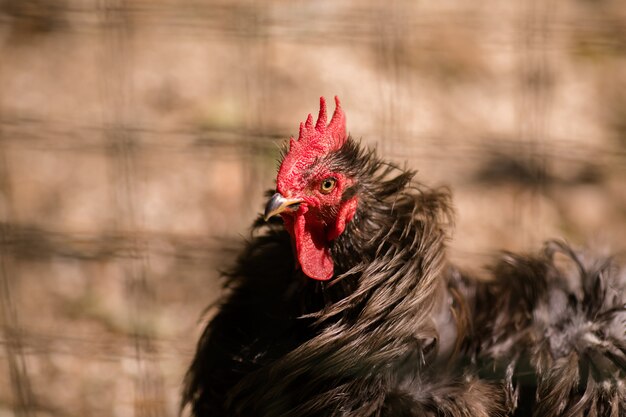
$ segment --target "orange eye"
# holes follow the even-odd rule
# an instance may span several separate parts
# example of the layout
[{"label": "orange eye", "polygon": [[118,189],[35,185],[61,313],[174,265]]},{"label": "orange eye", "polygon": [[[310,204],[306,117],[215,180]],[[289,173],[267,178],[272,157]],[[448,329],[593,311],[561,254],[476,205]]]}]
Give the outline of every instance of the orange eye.
[{"label": "orange eye", "polygon": [[320,185],[320,192],[324,194],[328,194],[335,188],[336,184],[336,179],[331,177],[330,177],[323,180]]}]

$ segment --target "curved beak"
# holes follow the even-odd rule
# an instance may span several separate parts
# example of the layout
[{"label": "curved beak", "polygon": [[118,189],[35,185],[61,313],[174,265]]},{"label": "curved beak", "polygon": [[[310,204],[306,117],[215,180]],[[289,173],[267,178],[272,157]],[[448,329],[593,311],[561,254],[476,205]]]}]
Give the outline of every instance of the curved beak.
[{"label": "curved beak", "polygon": [[274,216],[286,210],[290,210],[293,211],[297,210],[300,204],[304,200],[296,198],[287,198],[283,197],[280,193],[275,193],[268,202],[265,208],[264,217],[265,221]]}]

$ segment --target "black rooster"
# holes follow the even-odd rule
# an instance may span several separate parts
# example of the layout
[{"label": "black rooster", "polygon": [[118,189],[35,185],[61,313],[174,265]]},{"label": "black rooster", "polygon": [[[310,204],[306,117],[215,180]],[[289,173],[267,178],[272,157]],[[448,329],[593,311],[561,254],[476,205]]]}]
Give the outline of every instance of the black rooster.
[{"label": "black rooster", "polygon": [[411,180],[415,174],[383,161],[345,134],[345,117],[336,98],[336,110],[327,126],[324,99],[315,126],[310,115],[300,127],[299,140],[291,139],[278,172],[276,192],[267,203],[265,218],[254,223],[255,234],[228,275],[229,293],[203,334],[186,379],[183,401],[195,416],[491,416],[519,415],[552,416],[626,416],[626,275],[609,259],[586,259],[562,243],[550,242],[540,254],[525,257],[506,253],[493,269],[491,281],[478,281],[461,273],[447,262],[445,245],[452,216],[448,190],[428,188]]}]

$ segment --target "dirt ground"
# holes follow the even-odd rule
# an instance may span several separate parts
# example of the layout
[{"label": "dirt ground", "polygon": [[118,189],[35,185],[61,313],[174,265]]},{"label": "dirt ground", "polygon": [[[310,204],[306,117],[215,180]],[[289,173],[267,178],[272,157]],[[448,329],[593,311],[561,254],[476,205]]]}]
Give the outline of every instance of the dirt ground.
[{"label": "dirt ground", "polygon": [[626,237],[626,4],[620,0],[440,1],[348,1],[0,0],[0,416],[175,416],[178,412],[181,382],[205,320],[204,309],[220,296],[219,269],[227,267],[263,206],[265,190],[273,187],[280,142],[297,132],[298,123],[317,111],[319,96],[340,96],[351,134],[392,161],[417,169],[419,182],[448,186],[453,190],[457,217],[449,254],[456,263],[479,274],[498,250],[537,250],[550,236],[625,258]]}]

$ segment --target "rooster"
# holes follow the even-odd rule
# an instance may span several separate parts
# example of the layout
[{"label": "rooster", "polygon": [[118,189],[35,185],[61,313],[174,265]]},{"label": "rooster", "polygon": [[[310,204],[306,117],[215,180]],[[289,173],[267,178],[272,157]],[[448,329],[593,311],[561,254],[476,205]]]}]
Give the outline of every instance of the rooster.
[{"label": "rooster", "polygon": [[528,255],[503,254],[492,268],[490,280],[471,278],[446,260],[446,245],[453,217],[448,189],[429,188],[413,180],[415,173],[386,162],[346,134],[346,119],[337,97],[335,111],[328,123],[325,100],[321,97],[319,115],[315,124],[311,115],[300,126],[298,139],[291,138],[280,163],[275,191],[270,192],[264,215],[255,222],[253,236],[226,277],[228,292],[201,337],[185,381],[183,402],[194,416],[574,416],[625,416],[626,408],[626,276],[611,259],[593,258],[575,252],[564,243],[548,242],[542,251]]}]

